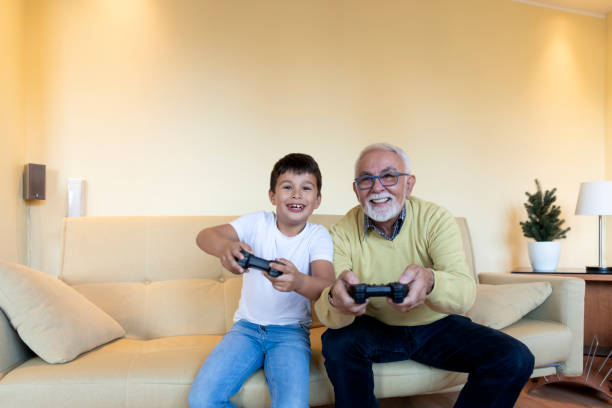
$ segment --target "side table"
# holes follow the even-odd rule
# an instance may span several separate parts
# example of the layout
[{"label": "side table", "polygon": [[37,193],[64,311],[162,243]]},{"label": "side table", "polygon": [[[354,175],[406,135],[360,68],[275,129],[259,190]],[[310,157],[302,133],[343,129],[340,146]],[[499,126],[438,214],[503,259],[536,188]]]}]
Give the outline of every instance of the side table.
[{"label": "side table", "polygon": [[584,337],[584,343],[585,355],[589,352],[592,340],[596,334],[600,345],[599,346],[596,355],[605,357],[612,349],[612,274],[586,273],[585,268],[560,268],[555,272],[535,272],[530,268],[517,268],[511,272],[517,274],[544,275],[549,275],[575,277],[585,280]]}]

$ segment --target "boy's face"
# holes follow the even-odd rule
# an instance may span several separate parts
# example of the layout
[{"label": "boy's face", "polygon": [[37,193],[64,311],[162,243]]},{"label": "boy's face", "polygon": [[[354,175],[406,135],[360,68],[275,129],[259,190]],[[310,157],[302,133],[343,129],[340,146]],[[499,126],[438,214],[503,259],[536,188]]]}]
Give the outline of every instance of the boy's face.
[{"label": "boy's face", "polygon": [[305,224],[308,218],[315,209],[319,207],[321,201],[321,197],[317,189],[316,179],[314,175],[309,173],[299,174],[289,171],[279,175],[274,192],[270,191],[269,196],[271,203],[276,207],[277,223],[285,225],[296,225]]}]

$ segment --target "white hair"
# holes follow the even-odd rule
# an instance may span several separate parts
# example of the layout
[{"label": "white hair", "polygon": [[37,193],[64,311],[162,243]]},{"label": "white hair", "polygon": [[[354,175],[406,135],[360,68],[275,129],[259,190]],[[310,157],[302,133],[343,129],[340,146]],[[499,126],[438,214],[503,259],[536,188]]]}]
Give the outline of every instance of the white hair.
[{"label": "white hair", "polygon": [[355,162],[355,173],[357,176],[357,171],[360,160],[368,153],[372,151],[381,150],[394,152],[396,154],[401,158],[404,164],[405,169],[403,170],[407,173],[411,173],[410,166],[410,160],[407,154],[400,148],[391,144],[387,143],[376,143],[367,146],[362,150]]}]

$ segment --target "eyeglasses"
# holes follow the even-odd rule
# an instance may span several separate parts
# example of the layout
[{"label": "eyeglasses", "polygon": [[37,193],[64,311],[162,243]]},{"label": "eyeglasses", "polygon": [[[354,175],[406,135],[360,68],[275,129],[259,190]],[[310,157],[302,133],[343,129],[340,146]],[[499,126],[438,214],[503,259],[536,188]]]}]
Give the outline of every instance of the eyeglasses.
[{"label": "eyeglasses", "polygon": [[367,190],[373,187],[375,183],[376,179],[378,179],[381,185],[386,187],[393,186],[397,184],[399,180],[399,176],[409,176],[409,173],[392,172],[385,173],[373,176],[363,176],[355,178],[354,181],[356,185],[359,190]]}]

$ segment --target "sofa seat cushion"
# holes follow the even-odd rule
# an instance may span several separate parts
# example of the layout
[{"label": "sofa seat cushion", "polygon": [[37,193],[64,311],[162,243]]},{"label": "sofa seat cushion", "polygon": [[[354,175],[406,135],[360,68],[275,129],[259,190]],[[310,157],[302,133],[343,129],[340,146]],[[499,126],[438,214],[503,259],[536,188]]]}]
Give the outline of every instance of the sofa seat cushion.
[{"label": "sofa seat cushion", "polygon": [[186,398],[190,384],[206,354],[214,347],[220,336],[185,336],[146,341],[125,339],[118,340],[83,355],[69,363],[58,365],[49,365],[38,358],[32,358],[6,375],[0,387],[0,400],[4,401],[7,407],[45,407],[54,406],[121,407],[144,406],[158,407],[185,406]]},{"label": "sofa seat cushion", "polygon": [[535,356],[535,367],[541,367],[567,360],[570,356],[572,340],[572,334],[570,329],[566,326],[557,322],[537,320],[528,318],[524,318],[514,324],[503,329],[502,331],[520,340],[525,343]]},{"label": "sofa seat cushion", "polygon": [[[0,398],[2,408],[79,406],[86,407],[186,407],[189,390],[195,376],[206,357],[223,336],[217,335],[172,336],[151,340],[120,339],[84,354],[69,363],[58,365],[51,365],[36,357],[27,361],[7,374],[0,384]],[[254,407],[269,407],[270,401],[263,370],[258,370],[232,399],[236,405]],[[311,399],[323,401],[320,395],[330,395],[326,379],[313,359],[311,366]]]},{"label": "sofa seat cushion", "polygon": [[[424,394],[452,388],[465,383],[467,379],[467,374],[447,371],[426,366],[411,360],[377,364],[373,364],[373,369],[375,384],[375,394],[380,398]],[[572,339],[571,332],[568,327],[556,322],[544,321],[524,318],[502,330],[502,331],[524,342],[536,357],[535,366],[541,367],[567,360]],[[327,328],[313,328],[311,338],[313,353],[313,360],[320,368],[319,373],[326,377],[322,352],[321,335]],[[333,388],[326,389],[322,384],[321,390],[330,394],[328,398],[332,398]]]},{"label": "sofa seat cushion", "polygon": [[[411,360],[373,364],[373,369],[375,385],[375,395],[379,398],[384,398],[413,395],[435,392],[462,384],[467,380],[467,374],[447,371],[429,367]],[[313,363],[319,365],[318,373],[322,374],[326,379],[319,389],[325,393],[325,398],[333,399],[333,389],[327,379],[322,352],[321,335],[327,329],[324,327],[312,329],[311,338],[313,357]],[[311,370],[311,388],[313,383],[313,374]],[[315,401],[311,400],[311,404],[316,405]]]},{"label": "sofa seat cushion", "polygon": [[[0,384],[0,400],[3,408],[22,407],[75,406],[100,407],[184,407],[191,384],[204,359],[222,337],[218,335],[198,335],[169,337],[150,340],[120,339],[84,354],[69,363],[51,366],[36,356],[7,374]],[[436,392],[463,384],[466,380],[466,374],[449,372],[425,366],[411,360],[373,365],[376,395],[381,398]],[[558,323],[523,318],[503,331],[525,342],[536,356],[536,367],[566,360],[571,335],[568,328]],[[311,330],[312,356],[310,377],[310,405],[330,404],[333,399],[333,390],[325,372],[320,338],[326,327]],[[231,400],[238,406],[267,407],[270,403],[263,371],[259,369]]]}]

